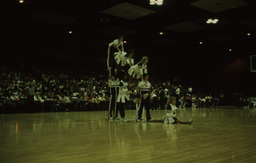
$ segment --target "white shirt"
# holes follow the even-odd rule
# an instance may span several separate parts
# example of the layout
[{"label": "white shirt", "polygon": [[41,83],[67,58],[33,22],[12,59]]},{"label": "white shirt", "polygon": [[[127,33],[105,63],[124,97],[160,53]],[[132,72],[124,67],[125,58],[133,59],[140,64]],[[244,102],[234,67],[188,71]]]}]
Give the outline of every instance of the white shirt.
[{"label": "white shirt", "polygon": [[190,88],[192,87],[188,88],[188,92],[191,93],[192,93],[192,88]]},{"label": "white shirt", "polygon": [[119,87],[120,82],[117,78],[117,80],[110,80],[109,78],[109,87],[114,88],[115,87]]},{"label": "white shirt", "polygon": [[[175,117],[176,115],[177,107],[174,105],[170,104],[168,108],[167,106],[167,116]],[[171,109],[170,110],[170,108],[171,108]]]},{"label": "white shirt", "polygon": [[126,62],[126,63],[130,65],[130,64],[133,65],[134,65],[134,59],[132,58],[127,57]]},{"label": "white shirt", "polygon": [[125,103],[126,99],[127,101],[130,100],[128,88],[126,87],[128,87],[128,83],[123,81],[121,81],[120,85],[122,82],[122,86],[120,86],[119,91],[118,97],[117,98],[117,102],[120,102]]},{"label": "white shirt", "polygon": [[139,88],[140,86],[140,91],[142,94],[149,93],[151,87],[151,83],[149,81],[145,82],[146,81],[141,81],[138,85]]},{"label": "white shirt", "polygon": [[177,88],[176,91],[176,95],[179,95],[180,93],[180,88]]},{"label": "white shirt", "polygon": [[143,99],[147,99],[149,96],[151,85],[151,83],[147,81],[148,82],[142,81],[138,84],[139,89],[140,87],[140,92],[142,95]]}]

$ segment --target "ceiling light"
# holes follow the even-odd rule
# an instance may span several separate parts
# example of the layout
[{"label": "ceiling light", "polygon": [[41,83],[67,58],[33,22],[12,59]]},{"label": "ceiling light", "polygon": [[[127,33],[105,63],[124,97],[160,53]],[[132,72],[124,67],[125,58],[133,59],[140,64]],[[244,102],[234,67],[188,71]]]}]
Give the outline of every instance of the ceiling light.
[{"label": "ceiling light", "polygon": [[160,36],[161,35],[165,34],[163,32],[159,32]]},{"label": "ceiling light", "polygon": [[229,49],[229,52],[233,51],[231,50],[233,49]]},{"label": "ceiling light", "polygon": [[216,19],[209,19],[205,22],[208,24],[215,24],[220,20]]},{"label": "ceiling light", "polygon": [[152,5],[156,5],[154,4],[158,5],[162,5],[163,4],[163,0],[149,0],[149,4]]},{"label": "ceiling light", "polygon": [[22,3],[20,4],[24,3],[24,0],[19,0],[19,3]]},{"label": "ceiling light", "polygon": [[149,4],[151,5],[155,5],[155,0],[150,0]]},{"label": "ceiling light", "polygon": [[218,19],[214,19],[212,22],[212,24],[216,24],[219,20]]},{"label": "ceiling light", "polygon": [[199,42],[199,44],[203,44],[203,42]]},{"label": "ceiling light", "polygon": [[74,32],[70,31],[67,33],[71,34]]},{"label": "ceiling light", "polygon": [[247,33],[247,36],[250,36],[251,34],[252,33]]},{"label": "ceiling light", "polygon": [[211,24],[212,23],[212,19],[208,19],[206,22],[207,24]]},{"label": "ceiling light", "polygon": [[127,43],[127,41],[123,41],[123,43]]},{"label": "ceiling light", "polygon": [[156,4],[158,5],[162,5],[163,4],[163,0],[157,0]]}]

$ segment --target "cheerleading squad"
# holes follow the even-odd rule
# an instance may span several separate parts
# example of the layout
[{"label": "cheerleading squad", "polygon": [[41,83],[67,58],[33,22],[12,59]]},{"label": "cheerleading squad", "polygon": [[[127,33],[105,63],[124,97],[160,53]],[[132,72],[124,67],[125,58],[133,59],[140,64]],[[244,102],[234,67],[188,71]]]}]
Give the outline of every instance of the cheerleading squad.
[{"label": "cheerleading squad", "polygon": [[[107,65],[109,81],[110,94],[109,103],[108,116],[109,120],[119,120],[118,116],[118,112],[120,112],[121,118],[123,121],[125,118],[125,111],[124,107],[125,103],[129,101],[131,96],[135,97],[136,109],[136,120],[137,122],[142,120],[142,116],[143,108],[145,108],[147,121],[153,121],[150,114],[150,103],[156,90],[152,90],[151,83],[149,82],[148,65],[149,59],[147,56],[143,56],[139,62],[135,64],[133,57],[134,51],[132,50],[124,51],[124,44],[123,39],[125,37],[121,36],[116,39],[113,42],[109,43],[107,59]],[[170,97],[167,102],[167,112],[164,118],[163,123],[171,123],[192,124],[192,121],[183,122],[178,120],[176,117],[176,100],[174,97]]]}]

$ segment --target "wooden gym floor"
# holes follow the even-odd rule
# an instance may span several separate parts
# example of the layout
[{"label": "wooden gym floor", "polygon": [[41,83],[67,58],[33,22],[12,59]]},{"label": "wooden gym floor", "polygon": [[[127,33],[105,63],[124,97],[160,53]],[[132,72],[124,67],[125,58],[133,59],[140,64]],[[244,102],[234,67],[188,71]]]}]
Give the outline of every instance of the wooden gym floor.
[{"label": "wooden gym floor", "polygon": [[[184,109],[179,112],[178,118],[181,120],[194,120],[192,125],[172,124],[165,124],[157,122],[136,122],[133,120],[135,116],[135,111],[131,110],[125,111],[129,121],[110,121],[106,119],[107,115],[107,111],[83,112],[44,113],[26,114],[16,114],[0,115],[0,163],[65,163],[116,162],[120,163],[135,162],[147,163],[152,162],[197,162],[201,163],[218,162],[245,162],[247,163],[256,162],[256,109],[218,108],[197,108],[195,109]],[[158,120],[162,118],[164,114],[164,110],[150,111],[153,119]]]}]

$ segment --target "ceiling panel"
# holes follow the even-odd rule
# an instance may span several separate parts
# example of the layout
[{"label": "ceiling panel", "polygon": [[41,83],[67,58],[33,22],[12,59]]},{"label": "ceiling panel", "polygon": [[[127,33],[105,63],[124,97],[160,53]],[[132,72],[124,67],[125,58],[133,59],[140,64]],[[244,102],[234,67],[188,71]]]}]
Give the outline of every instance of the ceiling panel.
[{"label": "ceiling panel", "polygon": [[239,22],[241,23],[239,24],[242,24],[248,27],[255,28],[256,28],[256,17],[255,19],[251,19]]},{"label": "ceiling panel", "polygon": [[111,36],[115,36],[119,34],[121,34],[125,36],[132,35],[132,34],[136,34],[136,31],[131,30],[123,28],[117,27],[112,27],[102,30],[99,31],[100,34]]},{"label": "ceiling panel", "polygon": [[199,8],[207,11],[213,13],[217,13],[233,9],[248,5],[247,4],[247,3],[242,0],[200,0],[190,3],[192,5]]},{"label": "ceiling panel", "polygon": [[203,26],[187,21],[185,22],[184,22],[172,25],[165,27],[166,29],[176,32],[185,33],[199,30],[204,28]]},{"label": "ceiling panel", "polygon": [[47,12],[43,12],[41,11],[39,12],[34,15],[30,17],[30,20],[41,23],[43,23],[57,25],[65,25],[72,22],[76,20],[76,18],[71,17],[58,14]]},{"label": "ceiling panel", "polygon": [[155,11],[140,7],[129,3],[124,2],[107,9],[106,9],[100,12],[102,13],[113,16],[118,17],[125,19],[131,20],[139,18],[155,13]]}]

